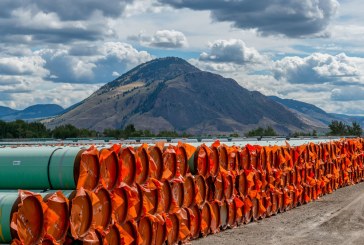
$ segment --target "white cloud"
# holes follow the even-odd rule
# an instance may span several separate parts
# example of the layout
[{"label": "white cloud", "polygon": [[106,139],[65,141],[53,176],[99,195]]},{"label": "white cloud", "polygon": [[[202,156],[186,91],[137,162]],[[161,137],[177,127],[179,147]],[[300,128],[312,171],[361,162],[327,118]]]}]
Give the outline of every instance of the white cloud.
[{"label": "white cloud", "polygon": [[[99,83],[105,83],[113,80],[115,72],[121,74],[131,68],[152,59],[152,57],[147,51],[139,51],[129,44],[118,42],[107,42],[97,47],[86,48],[81,45],[79,51],[77,47],[70,49],[45,49],[35,52],[46,60],[45,66],[50,72],[49,78],[55,82],[78,83],[90,84]],[[71,54],[77,54],[75,56]]]},{"label": "white cloud", "polygon": [[0,105],[4,106],[8,106],[15,109],[24,109],[24,108],[34,104],[55,103],[65,107],[70,106],[80,101],[88,96],[98,89],[103,84],[95,84],[91,85],[62,83],[56,83],[38,78],[31,77],[24,81],[22,77],[14,77],[13,75],[12,80],[16,80],[17,82],[7,86],[0,84]]},{"label": "white cloud", "polygon": [[196,59],[190,59],[189,61],[203,70],[207,70],[224,74],[238,72],[236,71],[245,72],[253,71],[263,67],[266,69],[270,66],[270,61],[267,56],[260,54],[255,48],[251,47],[247,47],[244,41],[237,39],[230,39],[228,40],[217,40],[213,42],[208,44],[209,50],[201,53],[198,60]]},{"label": "white cloud", "polygon": [[0,15],[8,17],[10,13],[19,9],[20,8],[30,9],[33,12],[42,12],[54,14],[58,15],[60,19],[65,20],[85,20],[91,18],[95,13],[99,13],[107,17],[117,17],[123,14],[126,6],[133,3],[133,0],[125,0],[121,1],[117,0],[109,0],[107,5],[97,0],[85,0],[81,1],[63,0],[54,0],[50,2],[47,0],[28,0],[20,1],[4,0],[0,2]]},{"label": "white cloud", "polygon": [[358,83],[356,84],[364,83],[362,80],[360,67],[362,67],[364,60],[363,58],[353,57],[349,57],[343,53],[337,55],[333,55],[318,53],[314,53],[306,57],[286,57],[275,62],[273,69],[274,77],[279,80],[284,80],[290,83],[315,84],[324,83]]},{"label": "white cloud", "polygon": [[107,58],[114,57],[123,62],[127,63],[126,67],[131,68],[135,66],[150,60],[152,59],[152,57],[148,52],[144,51],[139,51],[135,49],[132,45],[126,43],[116,42],[106,42],[105,44],[101,46],[99,50],[100,52],[99,60]]},{"label": "white cloud", "polygon": [[115,71],[113,71],[112,75],[113,77],[117,77],[121,76],[121,74]]},{"label": "white cloud", "polygon": [[33,56],[25,57],[0,57],[0,75],[34,75],[38,76],[43,77],[47,76],[49,72],[45,69],[44,70],[44,66],[46,62],[41,56],[35,55],[31,55]]},{"label": "white cloud", "polygon": [[137,15],[144,13],[160,13],[168,8],[168,7],[158,3],[156,1],[152,0],[134,0],[133,3],[129,4],[125,7],[124,16],[129,17]]},{"label": "white cloud", "polygon": [[227,21],[232,22],[235,27],[245,29],[257,29],[260,34],[267,35],[271,35],[282,34],[291,37],[298,37],[314,35],[324,32],[326,28],[335,14],[339,6],[338,0],[314,0],[296,1],[274,0],[262,0],[258,1],[254,0],[234,1],[208,0],[159,0],[159,1],[177,8],[189,8],[195,10],[207,10],[211,11],[211,17],[217,21]]},{"label": "white cloud", "polygon": [[198,59],[191,59],[187,60],[193,65],[196,66],[202,70],[214,72],[219,73],[223,75],[236,72],[239,70],[243,71],[244,69],[245,68],[240,65],[239,65],[232,63],[219,63],[211,62],[201,61]]},{"label": "white cloud", "polygon": [[245,43],[241,40],[235,39],[228,40],[218,40],[214,42],[209,44],[209,52],[204,52],[200,55],[199,60],[202,61],[221,63],[232,63],[240,65],[244,65],[250,63],[262,63],[265,59],[255,48],[247,47]]},{"label": "white cloud", "polygon": [[[151,55],[144,51],[139,51],[130,45],[125,43],[115,42],[107,42],[94,48],[92,52],[83,50],[78,51],[76,46],[71,49],[66,47],[55,49],[42,49],[28,53],[28,56],[16,57],[0,57],[0,104],[6,106],[10,106],[14,108],[23,108],[36,103],[58,103],[62,106],[69,106],[87,97],[102,85],[113,80],[117,74],[118,75],[140,64],[152,59]],[[71,54],[77,54],[77,57]]]},{"label": "white cloud", "polygon": [[320,104],[315,104],[318,106],[325,109],[327,112],[334,113],[342,114],[355,115],[360,115],[364,116],[364,106],[363,102],[357,101],[331,101],[330,103]]},{"label": "white cloud", "polygon": [[349,86],[351,87],[346,86],[344,87],[336,88],[331,91],[331,100],[336,101],[364,101],[364,88],[355,86]]},{"label": "white cloud", "polygon": [[152,39],[151,46],[157,47],[168,48],[177,48],[186,47],[188,46],[187,39],[183,33],[178,31],[172,30],[160,30],[155,33],[155,34]]},{"label": "white cloud", "polygon": [[157,30],[153,36],[149,36],[143,33],[140,33],[140,34],[136,36],[132,36],[128,37],[129,40],[138,42],[142,45],[145,46],[161,48],[170,49],[183,48],[188,47],[188,42],[186,37],[182,32],[174,30]]}]

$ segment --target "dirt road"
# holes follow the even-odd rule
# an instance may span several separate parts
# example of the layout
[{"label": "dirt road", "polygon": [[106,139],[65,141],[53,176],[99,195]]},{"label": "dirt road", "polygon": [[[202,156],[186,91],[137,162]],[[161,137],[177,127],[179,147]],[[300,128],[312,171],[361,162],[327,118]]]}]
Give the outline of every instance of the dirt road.
[{"label": "dirt road", "polygon": [[193,245],[232,244],[331,244],[364,244],[364,182],[356,185],[343,188],[337,190],[332,194],[327,195],[315,201],[278,215],[232,229],[227,230],[192,242]]}]

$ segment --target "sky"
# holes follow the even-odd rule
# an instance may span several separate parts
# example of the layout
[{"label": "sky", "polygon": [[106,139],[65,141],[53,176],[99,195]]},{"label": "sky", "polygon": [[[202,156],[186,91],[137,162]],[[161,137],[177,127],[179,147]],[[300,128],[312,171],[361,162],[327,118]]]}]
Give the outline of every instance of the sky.
[{"label": "sky", "polygon": [[360,0],[157,0],[110,0],[106,1],[92,0],[1,0],[0,8],[0,105],[19,110],[34,104],[56,103],[66,108],[86,98],[104,84],[113,80],[135,66],[156,58],[174,56],[185,59],[202,70],[213,72],[234,79],[242,86],[250,90],[256,90],[264,94],[311,103],[331,113],[341,113],[353,115],[364,115],[364,17],[362,13],[364,2]]}]

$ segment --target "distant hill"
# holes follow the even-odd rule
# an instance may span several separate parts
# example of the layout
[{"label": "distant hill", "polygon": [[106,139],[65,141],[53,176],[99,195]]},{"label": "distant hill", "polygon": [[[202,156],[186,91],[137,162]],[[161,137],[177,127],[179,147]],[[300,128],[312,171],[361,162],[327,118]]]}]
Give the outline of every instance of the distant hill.
[{"label": "distant hill", "polygon": [[336,120],[338,120],[346,122],[348,124],[353,123],[351,122],[356,122],[360,124],[363,129],[364,127],[364,116],[352,116],[343,114],[339,114],[331,113],[329,114],[336,118]]},{"label": "distant hill", "polygon": [[17,110],[12,109],[8,107],[0,106],[0,117],[13,113],[17,112]]},{"label": "distant hill", "polygon": [[287,107],[294,113],[303,120],[311,120],[310,126],[316,123],[316,126],[321,127],[327,126],[334,120],[342,121],[347,124],[351,124],[354,121],[359,123],[364,128],[364,116],[351,116],[342,114],[328,113],[314,105],[300,101],[295,100],[291,99],[284,99],[274,96],[268,96],[273,100]]},{"label": "distant hill", "polygon": [[61,106],[54,104],[38,104],[25,108],[27,109],[21,110],[15,110],[5,107],[4,111],[10,112],[8,113],[1,113],[2,111],[0,107],[0,120],[7,121],[12,121],[20,119],[23,120],[29,120],[50,117],[61,114],[64,110]]},{"label": "distant hill", "polygon": [[72,124],[80,128],[94,129],[101,131],[107,128],[122,128],[129,124],[134,124],[137,129],[148,129],[153,131],[170,130],[183,131],[194,134],[224,134],[234,132],[243,132],[261,126],[271,126],[281,133],[287,133],[291,131],[303,131],[312,129],[312,127],[304,122],[288,109],[280,104],[258,92],[253,92],[241,87],[234,79],[228,79],[218,75],[200,70],[182,59],[173,57],[153,60],[138,66],[102,87],[88,98],[61,115],[48,122],[47,126],[51,128],[64,124]]}]

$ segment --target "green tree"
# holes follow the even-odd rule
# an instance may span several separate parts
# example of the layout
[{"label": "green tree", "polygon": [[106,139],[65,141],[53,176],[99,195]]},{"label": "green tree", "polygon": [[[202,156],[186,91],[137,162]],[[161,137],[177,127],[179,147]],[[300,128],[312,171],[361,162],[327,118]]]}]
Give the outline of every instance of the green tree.
[{"label": "green tree", "polygon": [[125,132],[130,133],[134,133],[136,130],[134,125],[132,124],[128,124],[130,125],[127,125],[124,129]]},{"label": "green tree", "polygon": [[157,135],[157,137],[179,137],[179,134],[175,131],[160,131]]},{"label": "green tree", "polygon": [[132,124],[127,125],[124,129],[124,130],[121,131],[121,137],[126,139],[132,137],[139,137],[139,133],[137,132],[136,131],[135,126]]},{"label": "green tree", "polygon": [[6,135],[7,123],[1,120],[0,121],[0,138],[6,138]]},{"label": "green tree", "polygon": [[361,127],[359,123],[355,122],[352,122],[352,126],[347,126],[348,130],[348,134],[351,135],[360,137],[362,135],[362,131],[363,132]]},{"label": "green tree", "polygon": [[22,120],[15,120],[17,121],[8,122],[0,121],[0,138],[46,138],[50,137],[50,132],[42,123],[38,122],[31,122],[29,123]]},{"label": "green tree", "polygon": [[264,129],[262,127],[258,127],[257,129],[250,130],[247,134],[246,132],[246,136],[250,137],[257,136],[263,136],[264,134]]},{"label": "green tree", "polygon": [[290,135],[293,137],[308,136],[317,136],[317,131],[315,130],[313,130],[312,133],[308,132],[295,132],[292,134]]},{"label": "green tree", "polygon": [[25,137],[28,138],[46,138],[50,137],[50,130],[47,129],[44,124],[43,124],[39,122],[32,122],[27,125],[26,133]]},{"label": "green tree", "polygon": [[183,138],[188,138],[193,136],[194,135],[184,132],[181,134],[182,139]]},{"label": "green tree", "polygon": [[247,133],[246,132],[246,136],[250,137],[259,136],[277,136],[277,134],[273,128],[269,126],[266,128],[259,127],[256,129],[252,130]]},{"label": "green tree", "polygon": [[329,135],[343,136],[348,134],[348,128],[346,124],[341,121],[339,121],[335,120],[330,123],[332,124],[329,124],[329,128],[330,130]]},{"label": "green tree", "polygon": [[59,126],[52,130],[52,133],[53,137],[61,139],[70,138],[77,138],[79,135],[79,130],[74,126],[70,124],[65,124],[67,125],[63,125]]},{"label": "green tree", "polygon": [[312,132],[312,136],[317,136],[317,131],[314,129]]},{"label": "green tree", "polygon": [[277,134],[273,128],[269,126],[264,130],[264,135],[267,136],[277,136]]},{"label": "green tree", "polygon": [[154,134],[150,132],[152,131],[148,130],[144,130],[143,133],[143,137],[154,137]]},{"label": "green tree", "polygon": [[105,129],[103,133],[104,136],[106,137],[110,137],[121,138],[122,130],[120,129]]}]

